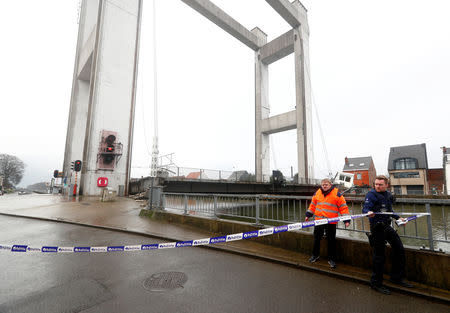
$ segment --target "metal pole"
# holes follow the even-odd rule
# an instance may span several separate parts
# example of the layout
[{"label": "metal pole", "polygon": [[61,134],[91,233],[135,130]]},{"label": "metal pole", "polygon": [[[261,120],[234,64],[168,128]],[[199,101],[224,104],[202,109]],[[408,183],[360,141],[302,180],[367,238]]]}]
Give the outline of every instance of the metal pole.
[{"label": "metal pole", "polygon": [[184,215],[187,215],[187,211],[188,201],[186,193],[184,196]]},{"label": "metal pole", "polygon": [[77,194],[77,186],[78,188],[77,183],[77,172],[75,172],[75,182],[73,192],[73,196],[76,196]]},{"label": "metal pole", "polygon": [[150,194],[150,198],[149,209],[151,210],[153,207],[153,189],[154,181],[154,177],[152,177],[151,181]]},{"label": "metal pole", "polygon": [[217,195],[214,195],[214,217],[217,218]]},{"label": "metal pole", "polygon": [[162,201],[162,210],[165,210],[166,204],[166,196],[163,192],[161,195]]},{"label": "metal pole", "polygon": [[444,223],[443,222],[444,230],[444,238],[446,242],[447,240],[447,225],[445,217],[444,208],[444,206],[441,206],[442,216],[442,220]]},{"label": "metal pole", "polygon": [[431,218],[431,214],[430,203],[426,203],[425,205],[427,213],[429,213],[429,215],[427,215],[427,221],[428,235],[428,239],[431,252],[432,251],[434,251],[433,238],[432,229]]},{"label": "metal pole", "polygon": [[255,201],[256,206],[255,219],[255,224],[260,224],[259,218],[260,214],[260,207],[259,200],[259,196],[256,196]]}]

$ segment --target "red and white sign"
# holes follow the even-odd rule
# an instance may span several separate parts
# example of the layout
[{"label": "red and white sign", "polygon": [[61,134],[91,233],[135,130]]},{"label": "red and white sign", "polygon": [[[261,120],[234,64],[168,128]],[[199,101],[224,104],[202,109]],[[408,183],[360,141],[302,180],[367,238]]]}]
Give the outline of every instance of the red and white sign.
[{"label": "red and white sign", "polygon": [[108,185],[108,178],[106,177],[99,177],[97,181],[97,186],[100,187],[107,187]]}]

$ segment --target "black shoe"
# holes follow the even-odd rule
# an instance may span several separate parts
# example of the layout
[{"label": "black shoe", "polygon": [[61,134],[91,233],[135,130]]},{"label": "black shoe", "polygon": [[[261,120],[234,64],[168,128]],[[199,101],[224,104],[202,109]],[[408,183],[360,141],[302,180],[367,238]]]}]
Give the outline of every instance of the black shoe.
[{"label": "black shoe", "polygon": [[329,260],[328,263],[332,269],[336,268],[336,264],[335,261],[331,260]]},{"label": "black shoe", "polygon": [[376,291],[383,294],[388,295],[392,294],[391,293],[389,289],[381,285],[381,286],[372,285],[371,283],[370,287]]},{"label": "black shoe", "polygon": [[319,258],[319,256],[314,256],[314,255],[310,257],[309,262],[312,263],[316,262]]},{"label": "black shoe", "polygon": [[400,280],[400,281],[390,279],[389,281],[394,284],[407,288],[411,288],[415,287],[413,285],[409,283],[404,280]]}]

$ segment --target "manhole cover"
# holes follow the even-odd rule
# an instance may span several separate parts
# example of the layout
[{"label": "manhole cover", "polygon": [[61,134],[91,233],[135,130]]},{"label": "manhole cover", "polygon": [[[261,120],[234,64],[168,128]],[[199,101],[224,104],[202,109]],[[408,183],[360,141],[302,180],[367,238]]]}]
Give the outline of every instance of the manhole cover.
[{"label": "manhole cover", "polygon": [[187,275],[181,272],[165,272],[161,273],[157,273],[152,275],[151,277],[144,280],[143,285],[144,289],[151,291],[158,291],[171,290],[182,287],[187,281]]}]

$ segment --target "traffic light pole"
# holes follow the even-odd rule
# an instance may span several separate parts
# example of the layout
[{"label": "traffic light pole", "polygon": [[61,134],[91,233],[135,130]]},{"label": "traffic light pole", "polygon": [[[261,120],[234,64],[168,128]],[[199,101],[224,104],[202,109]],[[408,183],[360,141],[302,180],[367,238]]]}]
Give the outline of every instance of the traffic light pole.
[{"label": "traffic light pole", "polygon": [[76,196],[77,194],[77,172],[75,172],[75,180],[73,192],[73,196],[77,197]]}]

